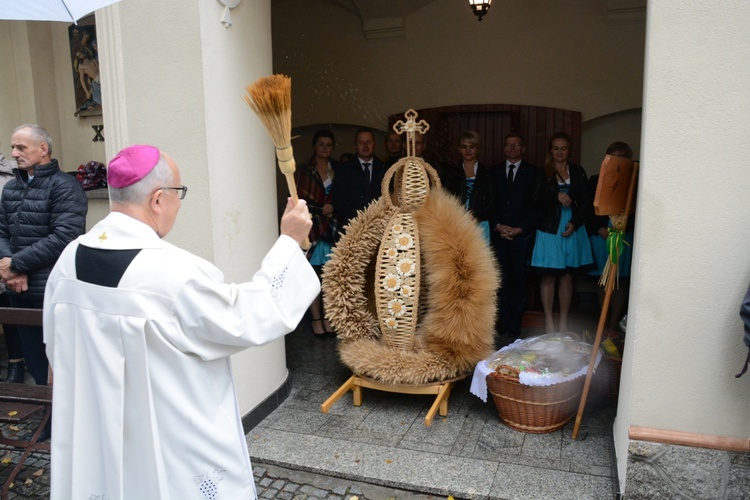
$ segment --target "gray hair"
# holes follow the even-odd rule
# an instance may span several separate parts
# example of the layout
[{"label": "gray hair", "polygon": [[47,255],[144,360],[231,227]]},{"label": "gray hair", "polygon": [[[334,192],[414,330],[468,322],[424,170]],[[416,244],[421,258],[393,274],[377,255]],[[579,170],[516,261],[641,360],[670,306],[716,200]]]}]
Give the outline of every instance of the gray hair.
[{"label": "gray hair", "polygon": [[174,182],[174,175],[168,164],[164,155],[160,153],[159,160],[151,171],[140,180],[129,186],[122,188],[115,188],[109,185],[109,197],[111,202],[124,204],[139,205],[148,199],[158,189],[168,186]]},{"label": "gray hair", "polygon": [[48,154],[51,155],[52,153],[52,139],[49,133],[42,127],[37,124],[30,123],[17,126],[13,132],[14,134],[19,131],[23,129],[30,129],[32,137],[40,142],[45,142],[48,146]]}]

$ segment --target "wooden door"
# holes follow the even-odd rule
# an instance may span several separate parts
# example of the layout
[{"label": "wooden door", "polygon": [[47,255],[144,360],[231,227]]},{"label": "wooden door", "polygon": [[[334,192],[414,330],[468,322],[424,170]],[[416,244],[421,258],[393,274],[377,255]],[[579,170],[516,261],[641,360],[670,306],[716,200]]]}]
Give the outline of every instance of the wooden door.
[{"label": "wooden door", "polygon": [[[496,104],[486,105],[464,105],[433,108],[418,110],[418,120],[423,119],[430,125],[430,129],[426,135],[427,143],[426,159],[436,167],[460,162],[457,147],[458,136],[465,131],[472,130],[480,134],[483,139],[483,147],[480,153],[480,162],[489,165],[494,165],[504,160],[503,147],[505,135],[511,131],[519,132],[525,138],[526,148],[524,159],[537,166],[543,166],[549,140],[556,132],[564,132],[571,136],[573,149],[571,156],[571,162],[580,164],[581,124],[581,112],[546,107]],[[389,131],[397,120],[404,120],[403,114],[389,116]]]}]

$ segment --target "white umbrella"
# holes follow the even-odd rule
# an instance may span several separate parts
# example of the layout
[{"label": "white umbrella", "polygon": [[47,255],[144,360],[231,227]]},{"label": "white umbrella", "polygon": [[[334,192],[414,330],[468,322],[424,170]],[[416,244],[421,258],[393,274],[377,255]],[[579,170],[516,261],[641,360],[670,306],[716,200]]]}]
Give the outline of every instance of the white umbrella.
[{"label": "white umbrella", "polygon": [[120,0],[0,0],[0,20],[54,21],[74,22],[98,9],[109,5]]}]

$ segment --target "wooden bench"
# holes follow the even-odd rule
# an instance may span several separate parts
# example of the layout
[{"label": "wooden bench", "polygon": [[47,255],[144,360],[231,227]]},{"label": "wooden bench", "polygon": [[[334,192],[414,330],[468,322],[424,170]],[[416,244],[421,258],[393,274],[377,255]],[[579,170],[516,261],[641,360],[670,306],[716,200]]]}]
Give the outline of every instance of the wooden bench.
[{"label": "wooden bench", "polygon": [[[51,417],[52,397],[52,386],[43,386],[0,382],[0,422],[11,424],[20,424],[39,412],[44,412],[42,418],[29,439],[18,439],[8,438],[0,431],[0,444],[16,448],[22,451],[17,463],[2,487],[1,499],[7,500],[10,486],[24,466],[25,462],[31,453],[36,452],[50,453],[50,444],[46,442],[40,443],[38,439]],[[36,309],[0,308],[0,324],[42,326],[42,309]]]}]

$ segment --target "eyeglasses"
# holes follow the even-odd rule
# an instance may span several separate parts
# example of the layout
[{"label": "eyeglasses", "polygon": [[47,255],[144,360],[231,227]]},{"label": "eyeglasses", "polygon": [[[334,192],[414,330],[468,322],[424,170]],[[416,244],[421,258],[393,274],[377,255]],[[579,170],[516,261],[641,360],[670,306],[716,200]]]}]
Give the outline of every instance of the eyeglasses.
[{"label": "eyeglasses", "polygon": [[507,143],[503,146],[506,148],[511,149],[521,148],[523,146],[519,143]]},{"label": "eyeglasses", "polygon": [[162,187],[162,189],[169,190],[175,190],[180,191],[179,195],[179,199],[181,200],[185,198],[188,189],[186,186],[182,185],[183,186],[175,187]]}]

